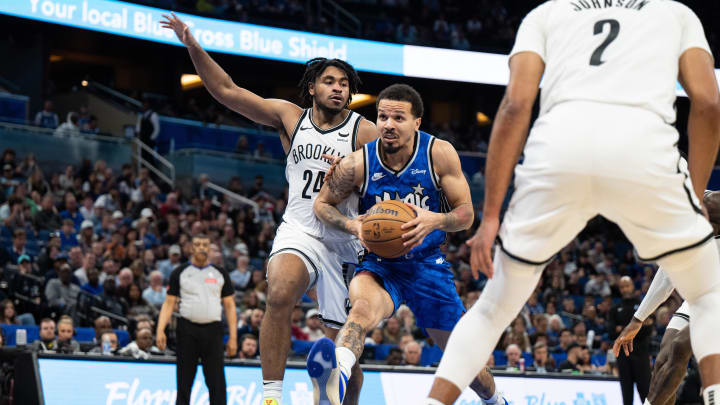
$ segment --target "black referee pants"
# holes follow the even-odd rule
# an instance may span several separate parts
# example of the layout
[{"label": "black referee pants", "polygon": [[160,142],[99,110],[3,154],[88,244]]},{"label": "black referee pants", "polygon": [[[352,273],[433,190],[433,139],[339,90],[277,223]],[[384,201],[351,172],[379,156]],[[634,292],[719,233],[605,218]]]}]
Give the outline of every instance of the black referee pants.
[{"label": "black referee pants", "polygon": [[622,393],[624,405],[633,405],[634,385],[636,385],[641,402],[645,401],[648,394],[651,376],[650,359],[649,353],[645,350],[639,349],[636,347],[629,357],[622,353],[618,356],[617,363]]},{"label": "black referee pants", "polygon": [[177,385],[177,396],[176,405],[189,405],[192,386],[196,373],[199,359],[201,361],[205,382],[208,388],[210,405],[227,405],[226,383],[224,371],[224,357],[223,330],[221,322],[215,322],[207,324],[199,324],[180,318],[178,322],[176,334],[177,340],[177,351],[176,355],[177,363],[176,371]]}]

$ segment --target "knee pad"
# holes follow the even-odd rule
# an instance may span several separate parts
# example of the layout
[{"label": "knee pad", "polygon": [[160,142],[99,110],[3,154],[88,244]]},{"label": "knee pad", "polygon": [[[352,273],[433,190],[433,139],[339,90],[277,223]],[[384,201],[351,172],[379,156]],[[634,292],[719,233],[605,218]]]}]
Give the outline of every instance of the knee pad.
[{"label": "knee pad", "polygon": [[720,320],[720,289],[716,286],[710,291],[691,301],[688,301],[690,310],[690,337],[693,351],[698,362],[708,355],[716,354],[720,354],[720,326],[719,318]]}]

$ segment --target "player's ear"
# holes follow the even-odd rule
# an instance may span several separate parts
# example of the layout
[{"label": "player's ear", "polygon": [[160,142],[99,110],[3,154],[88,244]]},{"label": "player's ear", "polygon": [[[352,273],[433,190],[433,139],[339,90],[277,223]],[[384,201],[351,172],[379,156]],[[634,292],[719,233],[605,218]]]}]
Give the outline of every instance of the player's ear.
[{"label": "player's ear", "polygon": [[419,117],[415,119],[415,129],[416,131],[420,129],[419,128],[421,124],[422,119],[423,118]]},{"label": "player's ear", "polygon": [[308,84],[308,94],[309,92],[310,96],[314,96],[315,94],[315,88],[314,90],[315,85],[314,81],[310,81]]}]

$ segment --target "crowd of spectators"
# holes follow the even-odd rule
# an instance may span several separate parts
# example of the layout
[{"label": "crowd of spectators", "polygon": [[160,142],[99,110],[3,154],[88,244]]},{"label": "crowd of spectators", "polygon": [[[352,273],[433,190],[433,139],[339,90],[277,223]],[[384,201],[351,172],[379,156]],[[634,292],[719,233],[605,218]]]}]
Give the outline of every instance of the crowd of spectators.
[{"label": "crowd of spectators", "polygon": [[42,110],[37,112],[32,123],[36,126],[53,130],[55,135],[60,136],[68,136],[80,133],[95,134],[99,134],[98,118],[89,112],[88,107],[84,105],[80,107],[78,112],[72,111],[68,112],[65,121],[61,122],[59,116],[55,111],[53,102],[49,100],[44,101]]},{"label": "crowd of spectators", "polygon": [[[264,275],[267,257],[288,196],[265,193],[263,177],[247,187],[236,177],[226,187],[259,203],[259,211],[227,202],[206,186],[207,176],[201,176],[190,195],[177,190],[162,192],[145,168],[136,173],[128,163],[117,172],[101,161],[68,167],[61,173],[45,173],[32,155],[19,156],[12,150],[5,150],[2,156],[3,174],[0,180],[0,265],[5,288],[0,291],[3,310],[1,323],[40,325],[40,341],[33,346],[44,351],[75,350],[79,347],[72,343],[72,326],[95,326],[97,333],[93,346],[84,349],[130,355],[140,359],[160,352],[153,346],[154,324],[165,296],[170,272],[190,256],[192,235],[204,233],[211,237],[211,262],[228,270],[235,290],[239,316],[238,333],[240,358],[256,358],[267,288]],[[499,342],[491,362],[500,368],[601,373],[613,372],[614,359],[608,349],[621,328],[612,318],[611,309],[620,299],[619,278],[626,275],[633,280],[632,296],[641,296],[647,290],[656,269],[638,262],[623,235],[604,220],[595,220],[551,262],[531,298]],[[366,360],[400,364],[420,364],[420,352],[434,345],[415,324],[414,313],[402,305],[395,315],[370,333],[366,342],[370,346],[392,345],[386,356],[366,356]],[[468,248],[463,242],[471,235],[471,231],[452,234],[443,248],[455,274],[458,293],[467,307],[476,301],[486,281],[472,279]],[[323,336],[321,322],[307,295],[292,315],[292,336],[295,341],[313,341]],[[672,299],[651,318],[656,345],[679,302]],[[111,328],[126,329],[135,340],[124,348],[118,348]],[[102,350],[104,333],[115,349]]]}]

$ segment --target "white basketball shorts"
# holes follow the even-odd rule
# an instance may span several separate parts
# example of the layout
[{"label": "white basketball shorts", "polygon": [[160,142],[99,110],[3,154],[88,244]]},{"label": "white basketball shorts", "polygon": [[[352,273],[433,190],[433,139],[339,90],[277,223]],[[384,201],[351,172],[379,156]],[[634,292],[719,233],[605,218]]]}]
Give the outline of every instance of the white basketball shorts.
[{"label": "white basketball shorts", "polygon": [[635,246],[639,258],[651,262],[676,252],[699,246],[712,238],[712,228],[702,214],[688,174],[686,162],[682,159],[676,146],[678,135],[674,127],[665,123],[657,114],[641,108],[591,102],[567,102],[558,105],[535,122],[524,149],[524,161],[515,168],[515,190],[499,232],[498,243],[509,256],[526,263],[539,265],[550,261],[558,251],[574,239],[590,219],[599,214],[616,223]]},{"label": "white basketball shorts", "polygon": [[316,287],[321,318],[326,326],[338,329],[342,327],[347,317],[347,309],[349,305],[346,272],[350,271],[345,264],[352,264],[351,269],[358,263],[358,258],[363,249],[359,241],[352,239],[327,241],[316,238],[287,223],[283,222],[278,228],[270,256],[270,262],[277,254],[292,254],[298,257],[304,262],[310,277],[309,289]]},{"label": "white basketball shorts", "polygon": [[681,330],[689,325],[689,306],[687,302],[683,300],[683,302],[673,315],[666,328],[671,329]]}]

